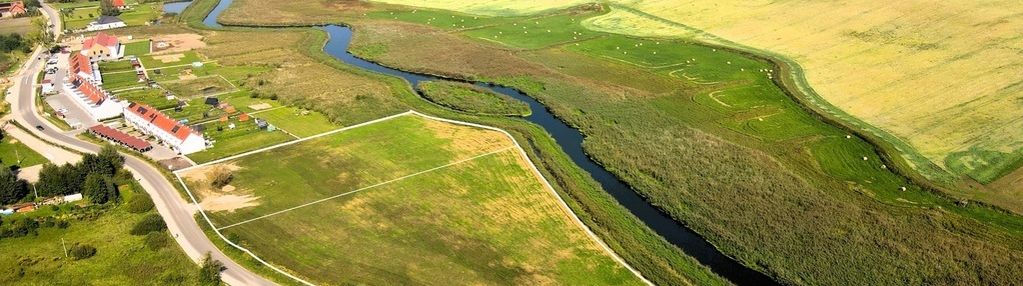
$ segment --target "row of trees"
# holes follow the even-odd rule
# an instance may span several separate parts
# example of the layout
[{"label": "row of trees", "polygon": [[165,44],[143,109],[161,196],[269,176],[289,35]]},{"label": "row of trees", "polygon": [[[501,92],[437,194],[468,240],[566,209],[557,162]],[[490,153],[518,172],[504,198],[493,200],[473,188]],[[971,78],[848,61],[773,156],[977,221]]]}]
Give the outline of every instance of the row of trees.
[{"label": "row of trees", "polygon": [[36,193],[41,197],[46,197],[81,193],[93,203],[102,204],[117,200],[119,196],[117,190],[115,176],[121,181],[130,180],[131,176],[122,170],[124,159],[117,152],[115,147],[107,145],[97,154],[85,154],[80,162],[76,164],[67,164],[60,166],[49,164],[44,165],[40,173],[38,182],[33,186],[24,181],[17,178],[11,171],[0,171],[0,204],[9,204],[24,200],[35,194],[29,190],[34,187]]}]

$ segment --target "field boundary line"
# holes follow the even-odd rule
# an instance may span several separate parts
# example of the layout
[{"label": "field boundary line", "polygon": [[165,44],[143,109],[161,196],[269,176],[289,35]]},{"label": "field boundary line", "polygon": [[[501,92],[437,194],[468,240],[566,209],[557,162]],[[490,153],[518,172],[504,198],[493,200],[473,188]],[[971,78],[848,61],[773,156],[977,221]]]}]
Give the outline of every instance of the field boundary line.
[{"label": "field boundary line", "polygon": [[557,200],[559,204],[565,212],[569,214],[572,220],[586,232],[590,237],[594,241],[607,253],[615,260],[639,278],[644,283],[651,286],[655,285],[629,264],[622,258],[591,230],[575,213],[557,192],[549,181],[543,174],[514,137],[509,133],[502,129],[485,125],[455,120],[431,116],[410,109],[409,113],[426,118],[443,122],[485,129],[500,132],[509,138],[514,144],[514,148],[518,149],[519,153],[528,164],[533,173],[540,179],[544,186]]},{"label": "field boundary line", "polygon": [[300,205],[277,211],[264,215],[225,226],[216,229],[221,230],[277,215],[283,213],[312,205],[337,198],[360,192],[377,187],[435,171],[467,162],[480,158],[499,153],[515,148],[515,146],[508,146],[499,149],[439,166],[417,172],[364,187],[354,190],[306,203]]},{"label": "field boundary line", "polygon": [[198,168],[204,167],[209,165],[216,164],[246,156],[261,152],[278,148],[318,138],[330,135],[352,129],[380,122],[407,115],[414,114],[410,111],[400,113],[381,118],[329,131],[303,138],[261,148],[226,157],[201,164],[175,171],[172,173],[177,174]]},{"label": "field boundary line", "polygon": [[203,218],[220,238],[228,244],[246,253],[257,261],[275,271],[306,285],[313,286],[315,285],[280,269],[262,259],[249,250],[229,240],[217,229],[215,227],[206,213],[202,208],[191,191],[180,176],[175,172],[175,177],[184,189]]}]

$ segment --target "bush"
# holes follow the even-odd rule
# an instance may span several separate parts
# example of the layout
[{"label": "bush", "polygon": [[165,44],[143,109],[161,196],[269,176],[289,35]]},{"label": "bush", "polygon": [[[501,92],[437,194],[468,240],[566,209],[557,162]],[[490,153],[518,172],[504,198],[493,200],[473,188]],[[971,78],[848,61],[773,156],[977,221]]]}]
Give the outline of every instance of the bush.
[{"label": "bush", "polygon": [[199,279],[200,285],[206,286],[210,286],[221,285],[221,272],[224,268],[223,264],[220,261],[214,260],[211,258],[209,253],[207,253],[202,261],[199,275]]},{"label": "bush", "polygon": [[94,256],[97,252],[96,248],[86,244],[76,244],[71,247],[69,255],[76,260],[80,260],[88,258]]},{"label": "bush", "polygon": [[130,213],[144,213],[149,211],[154,208],[154,204],[152,200],[148,195],[144,194],[136,194],[124,205],[125,209]]},{"label": "bush", "polygon": [[145,235],[144,241],[147,247],[151,250],[158,250],[164,247],[169,244],[169,239],[168,235],[162,232],[151,232]]},{"label": "bush", "polygon": [[161,216],[157,214],[151,214],[146,216],[139,221],[134,225],[130,231],[130,234],[135,235],[145,235],[152,232],[156,232],[161,231],[166,229],[166,225]]},{"label": "bush", "polygon": [[212,186],[216,189],[219,189],[229,184],[233,178],[233,174],[227,167],[221,166],[216,166],[207,174],[207,178]]}]

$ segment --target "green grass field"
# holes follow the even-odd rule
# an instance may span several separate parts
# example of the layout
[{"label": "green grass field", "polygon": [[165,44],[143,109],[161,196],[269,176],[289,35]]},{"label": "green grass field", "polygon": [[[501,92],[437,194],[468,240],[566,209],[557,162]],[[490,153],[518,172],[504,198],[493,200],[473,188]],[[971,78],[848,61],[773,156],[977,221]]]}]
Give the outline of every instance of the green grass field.
[{"label": "green grass field", "polygon": [[[96,20],[100,15],[100,11],[98,6],[91,6],[87,5],[85,6],[78,6],[72,10],[67,14],[61,13],[61,18],[63,22],[63,28],[67,30],[78,30],[86,28],[88,24]],[[98,3],[97,1],[92,3]]]},{"label": "green grass field", "polygon": [[[129,229],[146,214],[133,214],[119,208],[107,210],[94,219],[70,219],[70,227],[63,229],[52,227],[40,228],[38,236],[0,239],[0,252],[5,253],[5,259],[0,260],[0,284],[11,285],[85,285],[194,285],[197,281],[198,267],[183,252],[166,231],[159,233],[165,236],[168,243],[156,249],[147,248],[144,237],[129,235]],[[97,249],[95,256],[82,260],[65,259],[62,243],[70,247],[77,243],[89,244]]]},{"label": "green grass field", "polygon": [[132,71],[133,69],[130,61],[126,60],[119,61],[105,61],[98,64],[101,72],[105,75],[108,73],[117,73],[121,72]]},{"label": "green grass field", "polygon": [[[233,119],[231,119],[236,125],[236,129],[230,129],[226,125],[230,123],[221,123],[217,121],[203,124],[208,128],[204,133],[207,139],[215,141],[214,146],[203,151],[187,155],[189,158],[198,163],[206,162],[233,155],[296,139],[295,138],[280,131],[276,131],[270,132],[258,129],[252,120],[245,122],[237,122]],[[222,127],[221,131],[216,130],[218,126]]]},{"label": "green grass field", "polygon": [[144,25],[151,20],[158,19],[162,12],[162,3],[154,2],[150,3],[132,5],[131,9],[122,11],[118,18],[122,19],[127,26],[139,26]]},{"label": "green grass field", "polygon": [[[232,105],[242,112],[253,112],[281,106],[280,102],[276,100],[252,97],[251,91],[243,89],[242,90],[220,96],[220,99]],[[262,107],[263,103],[269,106],[265,109],[255,109],[251,107],[257,106]]]},{"label": "green grass field", "polygon": [[125,45],[125,51],[124,55],[126,56],[137,56],[135,57],[146,55],[150,53],[151,49],[151,42],[148,40],[141,40],[143,41],[138,41],[126,44]]},{"label": "green grass field", "polygon": [[[161,55],[157,56],[149,55],[144,55],[139,57],[146,69],[162,68],[165,67],[189,64],[203,60],[195,51],[189,51],[181,54],[180,58],[163,60],[162,57],[170,55]],[[159,59],[154,57],[161,57]]]},{"label": "green grass field", "polygon": [[[365,191],[221,230],[264,259],[315,283],[332,284],[527,284],[548,283],[635,285],[639,280],[604,253],[572,222],[512,149],[507,149],[512,143],[500,133],[436,122],[413,116],[404,116],[321,138],[240,158],[224,164],[236,169],[231,185],[243,192],[233,194],[254,196],[258,205],[227,211],[213,211],[211,215],[217,226],[221,227],[275,211],[384,182],[393,181]],[[203,169],[183,175],[193,191],[200,193],[204,206],[223,195],[204,184]],[[432,170],[417,176],[407,175]],[[271,164],[280,168],[263,168]]]},{"label": "green grass field", "polygon": [[33,19],[37,19],[40,17],[22,17],[18,18],[11,18],[0,21],[0,34],[6,35],[16,33],[24,36],[35,29],[32,23]]},{"label": "green grass field", "polygon": [[193,98],[221,94],[238,90],[235,86],[223,78],[217,75],[209,76],[191,79],[169,81],[160,83],[163,87],[172,92],[177,96],[183,98]]},{"label": "green grass field", "polygon": [[140,102],[160,110],[168,109],[177,106],[177,100],[168,100],[164,94],[162,89],[150,88],[148,89],[134,90],[116,93],[116,97],[134,102]]},{"label": "green grass field", "polygon": [[499,24],[479,29],[472,29],[463,33],[468,36],[487,41],[499,43],[516,48],[529,49],[534,49],[546,47],[557,44],[591,38],[599,34],[583,27],[579,22],[583,19],[598,15],[597,12],[582,10],[575,13],[561,13],[549,16],[524,19]]},{"label": "green grass field", "polygon": [[306,137],[341,128],[339,126],[330,122],[328,118],[319,112],[305,110],[289,106],[286,106],[256,113],[251,115],[256,118],[264,119],[275,126],[288,132],[300,137]]},{"label": "green grass field", "polygon": [[103,73],[102,77],[103,83],[103,87],[105,90],[112,91],[120,89],[135,87],[142,87],[146,85],[145,81],[140,83],[138,75],[133,71],[129,70],[115,73]]},{"label": "green grass field", "polygon": [[5,135],[0,142],[0,165],[6,168],[13,166],[26,167],[40,164],[48,162],[46,158],[15,139]]},{"label": "green grass field", "polygon": [[502,94],[493,93],[469,84],[441,81],[421,82],[418,87],[429,100],[443,106],[457,110],[478,114],[501,115],[528,116],[531,112],[528,105],[526,103]]},{"label": "green grass field", "polygon": [[442,11],[426,9],[407,10],[406,9],[391,11],[374,11],[366,14],[367,16],[374,19],[386,19],[430,25],[445,30],[460,30],[507,23],[515,19],[500,17],[490,17],[484,16],[452,13],[447,11]]}]

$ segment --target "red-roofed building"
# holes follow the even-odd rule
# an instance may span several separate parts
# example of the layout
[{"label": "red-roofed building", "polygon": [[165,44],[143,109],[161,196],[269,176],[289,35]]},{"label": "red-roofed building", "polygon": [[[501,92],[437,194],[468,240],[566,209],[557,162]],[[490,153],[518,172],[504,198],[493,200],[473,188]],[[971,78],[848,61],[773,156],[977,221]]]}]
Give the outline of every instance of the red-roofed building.
[{"label": "red-roofed building", "polygon": [[85,39],[82,46],[81,54],[89,58],[90,61],[94,62],[104,60],[115,60],[123,57],[124,50],[123,46],[116,37],[102,32],[100,32],[92,37]]},{"label": "red-roofed building", "polygon": [[127,8],[127,5],[126,5],[124,0],[112,0],[111,2],[112,6],[117,7],[115,8],[122,9]]},{"label": "red-roofed building", "polygon": [[96,120],[103,120],[120,116],[123,110],[122,106],[116,101],[110,98],[110,95],[105,91],[84,78],[72,73],[65,82],[63,88],[64,92],[80,106],[87,111],[92,118]]},{"label": "red-roofed building", "polygon": [[152,149],[152,145],[148,142],[144,140],[127,134],[117,130],[101,124],[89,128],[90,132],[100,137],[114,142],[139,152],[145,152]]},{"label": "red-roofed building", "polygon": [[15,17],[26,14],[28,11],[27,9],[22,1],[13,1],[6,3],[0,3],[0,16],[5,17]]},{"label": "red-roofed building", "polygon": [[182,154],[188,154],[204,150],[206,147],[206,141],[201,135],[194,131],[189,127],[169,117],[158,110],[146,105],[133,102],[126,107],[127,110],[124,113],[124,117],[129,124],[141,132],[155,137],[168,146]]},{"label": "red-roofed building", "polygon": [[69,75],[76,75],[87,80],[95,85],[102,85],[102,78],[98,68],[85,56],[78,53],[73,53],[69,59]]}]

